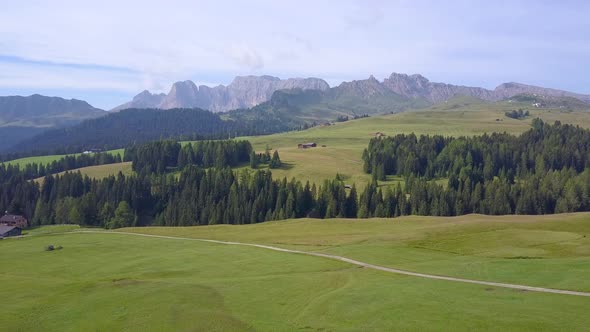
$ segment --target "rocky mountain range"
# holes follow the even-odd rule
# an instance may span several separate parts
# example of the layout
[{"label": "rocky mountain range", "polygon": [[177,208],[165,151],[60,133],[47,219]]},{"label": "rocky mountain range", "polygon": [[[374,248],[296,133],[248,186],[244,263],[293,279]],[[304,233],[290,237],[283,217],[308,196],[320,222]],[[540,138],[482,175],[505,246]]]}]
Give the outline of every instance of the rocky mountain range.
[{"label": "rocky mountain range", "polygon": [[271,76],[238,76],[227,86],[221,85],[213,87],[202,85],[198,86],[190,80],[174,83],[168,94],[153,94],[148,91],[144,91],[136,96],[129,102],[114,108],[112,111],[117,111],[129,108],[158,108],[162,109],[183,108],[198,108],[205,109],[215,112],[219,112],[237,109],[249,108],[269,100],[275,91],[285,89],[326,90],[330,87],[324,80],[316,78],[292,78],[284,80]]},{"label": "rocky mountain range", "polygon": [[456,96],[468,96],[477,98],[488,101],[497,101],[507,99],[520,94],[531,94],[549,97],[572,97],[590,103],[590,95],[586,95],[565,91],[511,82],[501,84],[493,90],[477,87],[460,86],[451,84],[431,82],[426,78],[418,74],[411,75],[392,73],[389,78],[385,79],[382,84],[394,92],[407,97],[414,98],[423,98],[432,103],[437,103],[445,101]]},{"label": "rocky mountain range", "polygon": [[[464,96],[492,102],[506,100],[523,103],[537,107],[546,107],[590,110],[590,96],[571,92],[516,83],[504,83],[492,90],[479,87],[472,87],[433,82],[420,75],[392,74],[381,82],[372,76],[367,79],[345,82],[331,88],[322,78],[299,78],[283,80],[273,76],[238,76],[227,86],[220,85],[215,87],[199,86],[190,81],[176,82],[168,93],[155,94],[145,91],[135,96],[133,100],[114,109],[115,111],[130,108],[139,109],[132,116],[141,116],[151,109],[199,108],[215,112],[230,111],[225,118],[241,123],[250,123],[252,132],[276,132],[303,127],[309,124],[333,121],[338,118],[402,112],[411,109],[420,109],[458,97]],[[59,129],[70,125],[69,129],[78,128],[82,134],[87,121],[80,124],[83,120],[116,115],[96,108],[81,100],[34,95],[26,97],[14,96],[0,98],[0,151],[14,147],[21,142],[29,142],[32,147],[47,139],[43,132],[53,128],[52,133],[65,134],[67,130]],[[142,126],[151,130],[161,124],[149,123]],[[102,132],[109,132],[106,126]],[[62,142],[69,142],[67,136]],[[112,127],[112,122],[105,122]]]},{"label": "rocky mountain range", "polygon": [[474,97],[487,101],[497,101],[507,99],[520,94],[529,94],[544,97],[562,97],[575,98],[590,104],[590,95],[586,95],[565,91],[511,82],[501,84],[493,90],[477,87],[462,86],[444,83],[432,82],[423,76],[418,74],[411,75],[392,73],[389,77],[380,82],[372,76],[368,79],[344,82],[338,86],[331,88],[324,80],[316,78],[292,78],[284,80],[271,76],[238,76],[227,86],[221,85],[213,87],[202,85],[198,86],[190,80],[174,83],[168,94],[153,94],[146,90],[135,96],[131,101],[116,107],[111,111],[117,111],[129,108],[157,108],[161,109],[184,108],[199,108],[217,112],[250,108],[270,100],[275,91],[290,89],[313,90],[321,91],[333,96],[344,97],[348,93],[357,98],[368,99],[385,96],[398,100],[405,98],[424,101],[433,104],[445,101],[457,96],[465,96]]}]

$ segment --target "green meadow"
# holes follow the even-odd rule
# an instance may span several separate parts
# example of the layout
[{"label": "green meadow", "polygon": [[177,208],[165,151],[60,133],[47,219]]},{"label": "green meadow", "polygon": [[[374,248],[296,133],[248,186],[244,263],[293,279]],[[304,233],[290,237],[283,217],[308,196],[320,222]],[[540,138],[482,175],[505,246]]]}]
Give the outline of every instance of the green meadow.
[{"label": "green meadow", "polygon": [[[5,162],[5,164],[20,165],[18,166],[23,167],[27,164],[35,163],[41,165],[41,164],[46,165],[59,160],[68,155],[48,155],[44,156],[36,156],[17,159]],[[116,149],[114,150],[105,151],[113,155],[117,154],[123,157],[124,149]],[[72,156],[77,156],[82,153],[76,154],[69,154]]]},{"label": "green meadow", "polygon": [[[295,178],[299,180],[320,184],[327,179],[333,179],[337,172],[348,185],[354,183],[363,188],[370,180],[370,176],[363,172],[362,153],[375,133],[380,132],[386,135],[407,134],[413,133],[421,135],[469,136],[495,132],[505,132],[517,135],[529,129],[532,119],[538,117],[550,123],[558,120],[564,123],[573,123],[590,129],[590,112],[582,110],[571,111],[560,109],[540,109],[532,108],[526,104],[504,102],[486,103],[468,98],[455,98],[448,102],[420,110],[394,114],[376,116],[343,122],[328,126],[320,126],[301,131],[295,131],[270,135],[238,138],[249,140],[256,151],[261,152],[267,147],[278,150],[283,162],[283,167],[272,171],[275,178]],[[82,173],[94,178],[99,178],[120,173],[131,174],[130,166],[124,163],[94,166],[80,169]],[[22,166],[28,163],[49,163],[64,156],[62,154],[18,159],[6,163],[18,164]],[[528,110],[532,115],[525,119],[512,119],[505,116],[504,112],[521,107]],[[297,144],[306,142],[317,142],[318,148],[298,149]],[[393,185],[404,180],[400,178],[391,177],[381,185]],[[110,151],[122,155],[125,150],[119,149]]]},{"label": "green meadow", "polygon": [[[435,106],[422,110],[373,117],[338,123],[330,126],[321,126],[302,131],[289,132],[266,136],[248,137],[255,150],[262,151],[268,146],[279,151],[284,168],[272,171],[275,177],[297,178],[304,181],[309,180],[315,183],[321,183],[326,179],[333,179],[337,171],[349,183],[356,183],[361,187],[370,181],[370,176],[363,172],[362,152],[368,145],[369,140],[378,132],[389,136],[399,134],[462,136],[480,135],[484,133],[503,132],[519,134],[529,129],[532,119],[539,118],[551,123],[558,121],[579,125],[590,129],[590,111],[568,111],[556,109],[529,109],[531,116],[521,120],[508,118],[504,114],[507,110],[525,106],[512,104],[507,102],[493,103],[483,103],[464,98],[458,98],[448,103]],[[297,143],[316,142],[319,147],[308,149],[297,149]],[[392,179],[384,184],[395,183],[401,179]]]},{"label": "green meadow", "polygon": [[[399,275],[367,269],[328,259],[240,246],[119,234],[76,233],[76,227],[50,226],[32,230],[28,237],[0,241],[0,281],[5,288],[0,315],[0,331],[103,331],[110,330],[147,331],[303,331],[435,330],[472,331],[476,330],[567,331],[588,330],[590,298],[530,292]],[[337,254],[369,262],[421,272],[576,290],[590,290],[588,279],[590,247],[590,214],[581,213],[573,215],[488,217],[474,215],[454,218],[413,217],[385,220],[296,220],[237,226],[208,226],[181,228],[135,228],[121,231],[240,241]],[[63,246],[62,250],[43,251],[47,244]]]},{"label": "green meadow", "polygon": [[539,216],[495,216],[469,215],[457,217],[431,217],[413,216],[390,219],[302,219],[241,226],[173,227],[156,227],[124,229],[132,232],[266,244],[293,249],[335,254],[369,263],[418,272],[481,280],[521,284],[552,288],[590,291],[590,259],[590,213]]},{"label": "green meadow", "polygon": [[[113,175],[116,175],[120,172],[125,175],[131,175],[133,172],[131,162],[124,162],[120,163],[117,163],[100,165],[90,166],[68,171],[69,172],[75,172],[79,171],[83,176],[85,175],[89,177],[89,178],[100,179]],[[43,183],[44,177],[35,179],[35,181],[39,183]],[[66,172],[60,172],[59,175],[62,175]]]}]

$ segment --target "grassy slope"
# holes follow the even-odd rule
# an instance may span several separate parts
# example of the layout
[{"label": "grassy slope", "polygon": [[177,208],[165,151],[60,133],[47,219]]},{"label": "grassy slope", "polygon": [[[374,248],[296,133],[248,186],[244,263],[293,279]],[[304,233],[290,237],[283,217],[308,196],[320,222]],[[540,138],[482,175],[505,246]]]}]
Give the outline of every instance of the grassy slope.
[{"label": "grassy slope", "polygon": [[[533,118],[538,117],[551,123],[558,120],[564,123],[571,123],[590,128],[590,112],[580,111],[568,112],[552,109],[530,109],[531,117],[523,120],[510,119],[504,116],[505,111],[521,107],[528,109],[525,105],[506,103],[478,103],[465,99],[457,99],[448,103],[422,110],[356,120],[325,127],[316,127],[309,130],[248,138],[257,151],[263,151],[266,146],[279,150],[282,159],[286,165],[282,170],[273,170],[274,175],[280,177],[295,177],[304,181],[308,179],[317,183],[334,177],[337,172],[348,176],[347,182],[355,182],[362,186],[370,180],[369,176],[363,173],[361,155],[375,132],[382,132],[389,136],[401,133],[434,134],[453,136],[472,135],[495,132],[521,133],[529,129]],[[316,142],[327,147],[303,150],[297,149],[297,144],[303,142]]]},{"label": "grassy slope", "polygon": [[[274,252],[257,248],[249,248],[176,240],[135,237],[126,235],[90,234],[68,234],[39,236],[0,241],[0,281],[8,291],[3,292],[3,307],[0,313],[0,331],[33,330],[56,331],[107,330],[156,331],[199,330],[254,330],[269,331],[318,330],[466,330],[585,330],[590,323],[590,317],[586,313],[590,300],[586,298],[525,292],[395,275],[353,267],[343,263],[320,258]],[[281,227],[278,222],[259,227],[260,236],[270,236],[268,227]],[[44,252],[43,247],[50,243],[63,246],[62,251]],[[290,229],[306,229],[304,223]],[[195,233],[177,228],[183,235]],[[381,222],[368,221],[367,225],[375,224],[377,228]],[[342,231],[350,231],[350,227],[343,225]],[[200,227],[204,231],[217,228]],[[247,227],[234,227],[246,231]]]},{"label": "grassy slope", "polygon": [[270,244],[293,248],[337,254],[371,263],[414,271],[491,281],[498,281],[547,287],[590,291],[590,281],[587,277],[590,272],[590,212],[577,214],[542,216],[505,216],[499,217],[472,215],[448,218],[440,217],[420,217],[416,216],[390,219],[352,220],[345,219],[284,221],[242,226],[220,226],[168,228],[153,227],[128,229],[133,232]]},{"label": "grassy slope", "polygon": [[[117,175],[120,171],[125,175],[129,175],[133,173],[132,168],[131,162],[124,162],[120,163],[108,164],[102,165],[90,166],[68,171],[71,172],[81,172],[82,176],[86,175],[91,178],[100,179],[107,177],[111,175]],[[43,182],[44,176],[33,180],[39,183]],[[62,175],[66,172],[60,172],[59,175]]]},{"label": "grassy slope", "polygon": [[[565,123],[573,123],[590,128],[590,112],[582,111],[567,112],[557,109],[539,109],[528,107],[527,104],[502,102],[498,103],[485,103],[467,98],[456,98],[446,103],[421,110],[390,115],[378,116],[341,123],[332,126],[312,128],[308,130],[271,135],[243,138],[250,140],[257,151],[263,151],[266,146],[279,150],[285,167],[273,171],[275,178],[294,177],[300,180],[321,183],[326,179],[332,179],[337,172],[343,175],[346,183],[356,183],[362,188],[371,178],[363,172],[361,156],[369,141],[375,132],[382,132],[388,135],[394,135],[399,133],[438,134],[455,136],[481,134],[487,132],[505,132],[517,134],[529,129],[532,118],[539,117],[549,122],[559,120]],[[80,170],[95,178],[128,171],[128,165],[99,166],[86,170]],[[23,165],[31,162],[48,163],[64,156],[55,155],[20,159],[8,162]],[[527,119],[521,120],[511,119],[504,116],[505,111],[518,108],[528,109],[532,115]],[[297,143],[315,141],[321,146],[314,149],[298,150]],[[384,184],[395,184],[402,179],[392,177]],[[122,154],[123,148],[111,152]]]},{"label": "grassy slope", "polygon": [[[45,156],[38,156],[22,158],[4,162],[6,164],[18,165],[23,167],[27,164],[33,163],[42,164],[49,164],[62,158],[67,155],[47,155]],[[124,149],[117,149],[114,150],[105,151],[112,154],[119,154],[123,158]],[[76,156],[81,154],[72,154]]]}]

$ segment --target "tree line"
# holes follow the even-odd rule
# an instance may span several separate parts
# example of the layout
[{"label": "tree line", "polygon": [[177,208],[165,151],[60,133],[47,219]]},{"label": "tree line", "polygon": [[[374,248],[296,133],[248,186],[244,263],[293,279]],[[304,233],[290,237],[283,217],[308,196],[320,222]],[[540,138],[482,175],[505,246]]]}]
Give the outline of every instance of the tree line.
[{"label": "tree line", "polygon": [[[453,138],[430,136],[403,135],[372,140],[364,154],[365,169],[375,177],[359,194],[355,186],[348,187],[338,178],[316,185],[295,180],[273,179],[270,171],[253,169],[231,170],[231,164],[245,162],[256,163],[260,158],[271,163],[270,150],[257,154],[247,142],[231,141],[210,141],[183,145],[170,141],[154,142],[132,148],[126,157],[132,159],[138,172],[129,176],[121,174],[98,180],[73,172],[46,177],[41,186],[28,180],[24,172],[17,168],[0,167],[0,209],[25,214],[34,224],[71,223],[112,228],[127,226],[160,225],[169,226],[219,224],[242,224],[301,217],[334,218],[396,217],[406,215],[427,215],[448,216],[476,213],[496,215],[505,214],[545,214],[565,212],[590,211],[590,131],[558,123],[551,125],[535,120],[532,129],[519,136],[500,134]],[[395,186],[379,186],[382,174],[401,176],[404,181]],[[165,172],[172,166],[177,172]]]},{"label": "tree line", "polygon": [[539,119],[534,119],[533,128],[518,136],[502,133],[470,137],[417,136],[413,134],[372,139],[368,148],[363,152],[364,170],[378,180],[384,180],[387,175],[416,176],[428,179],[455,176],[469,177],[475,182],[491,179],[496,176],[505,175],[512,181],[528,174],[570,168],[574,169],[576,173],[580,173],[586,168],[590,167],[590,131],[582,128],[557,122],[552,126]]},{"label": "tree line", "polygon": [[506,111],[504,116],[515,119],[523,119],[529,116],[530,114],[528,110],[524,111],[521,109],[517,110]]},{"label": "tree line", "polygon": [[280,157],[277,150],[270,156],[270,149],[266,149],[264,153],[258,154],[254,151],[249,141],[241,140],[220,140],[214,141],[208,140],[189,143],[182,145],[178,142],[170,140],[166,140],[132,145],[125,150],[124,161],[132,161],[132,169],[137,172],[162,174],[172,169],[181,169],[189,165],[194,165],[203,168],[217,167],[218,168],[239,166],[241,164],[249,163],[255,169],[261,164],[269,164],[269,168],[279,168],[281,164]]},{"label": "tree line", "polygon": [[[544,214],[566,212],[590,211],[590,131],[578,127],[557,122],[553,125],[546,124],[537,118],[533,122],[533,128],[519,136],[499,134],[455,138],[436,136],[399,135],[387,138],[373,139],[363,154],[365,172],[372,174],[374,181],[386,179],[386,175],[397,175],[405,178],[404,188],[382,190],[371,184],[363,194],[367,199],[361,202],[361,216],[394,216],[410,214],[431,215],[460,215],[468,213],[499,214]],[[433,179],[448,179],[446,185],[439,184]]]},{"label": "tree line", "polygon": [[[67,172],[63,175],[47,176],[41,186],[28,182],[26,193],[14,195],[11,202],[0,202],[7,205],[11,212],[24,214],[30,216],[32,225],[69,223],[110,228],[150,225],[181,226],[219,224],[244,224],[309,216],[317,218],[357,217],[356,188],[347,194],[341,181],[327,181],[320,187],[294,180],[273,180],[269,170],[243,170],[237,173],[228,167],[204,169],[191,165],[184,168],[177,177],[173,174],[125,176],[121,174],[98,180],[83,176],[78,172]],[[24,189],[14,185],[16,192]]]},{"label": "tree line", "polygon": [[118,163],[122,162],[121,156],[118,154],[114,154],[106,152],[102,152],[100,153],[94,153],[74,155],[66,155],[57,160],[54,160],[49,163],[28,163],[23,166],[10,164],[0,164],[0,180],[3,180],[15,174],[21,174],[27,179],[33,179],[43,177],[47,175],[63,172],[69,170],[85,167],[99,165]]},{"label": "tree line", "polygon": [[210,139],[225,139],[241,136],[261,135],[297,129],[301,127],[284,123],[278,119],[253,112],[247,117],[239,116],[240,112],[231,112],[222,119],[219,114],[199,109],[175,109],[167,110],[145,109],[129,109],[120,112],[116,112],[96,119],[87,120],[75,126],[49,130],[18,144],[0,156],[0,160],[10,160],[33,155],[62,154],[69,154],[81,152],[91,147],[106,150],[121,148],[132,144],[164,139],[187,141]]}]

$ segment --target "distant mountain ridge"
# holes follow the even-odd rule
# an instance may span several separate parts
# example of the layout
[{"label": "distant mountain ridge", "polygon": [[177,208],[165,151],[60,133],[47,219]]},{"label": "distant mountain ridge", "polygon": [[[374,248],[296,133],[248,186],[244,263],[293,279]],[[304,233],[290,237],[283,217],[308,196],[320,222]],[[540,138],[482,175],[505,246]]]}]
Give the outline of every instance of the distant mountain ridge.
[{"label": "distant mountain ridge", "polygon": [[488,101],[497,101],[507,99],[520,94],[534,94],[546,97],[568,97],[575,98],[590,104],[590,95],[581,94],[560,90],[512,82],[501,84],[493,90],[477,87],[461,86],[443,83],[431,82],[426,78],[418,74],[411,75],[392,73],[389,78],[384,79],[383,84],[392,91],[404,96],[412,98],[424,98],[433,103],[437,103],[445,101],[456,96],[468,96],[477,98]]},{"label": "distant mountain ridge", "polygon": [[457,96],[475,97],[487,101],[498,101],[522,94],[534,94],[543,97],[562,97],[575,98],[590,104],[590,96],[566,91],[512,82],[501,84],[493,90],[477,87],[463,86],[430,81],[422,75],[416,74],[411,75],[394,73],[380,82],[371,75],[369,79],[344,82],[338,86],[331,88],[324,80],[317,78],[292,78],[284,80],[271,76],[237,76],[228,86],[220,85],[213,87],[202,85],[198,86],[193,82],[189,80],[174,83],[168,94],[153,94],[146,90],[135,96],[133,100],[114,108],[113,112],[128,108],[156,108],[161,109],[184,108],[199,108],[217,112],[251,108],[270,100],[274,92],[289,89],[314,90],[341,94],[352,93],[356,97],[367,99],[376,96],[382,96],[393,93],[399,97],[424,100],[433,104],[443,102]]},{"label": "distant mountain ridge", "polygon": [[111,111],[117,111],[129,108],[157,108],[161,109],[184,108],[198,108],[205,109],[215,112],[219,112],[252,107],[269,100],[275,91],[285,89],[326,90],[330,87],[324,80],[316,78],[290,78],[284,80],[274,76],[237,76],[228,86],[220,85],[213,87],[203,85],[198,86],[190,80],[173,83],[169,94],[153,94],[146,90],[134,97],[132,101],[116,107]]},{"label": "distant mountain ridge", "polygon": [[[590,110],[590,96],[571,92],[517,83],[504,83],[492,90],[479,87],[472,87],[433,82],[422,76],[393,73],[381,82],[371,75],[368,79],[355,80],[331,87],[323,80],[316,78],[306,78],[282,79],[270,76],[238,76],[227,86],[220,85],[215,87],[198,86],[191,81],[176,82],[168,94],[153,94],[146,90],[134,97],[132,101],[119,106],[115,110],[134,108],[147,110],[158,109],[197,108],[214,112],[229,111],[223,118],[239,122],[248,121],[254,133],[275,132],[305,127],[309,125],[335,121],[336,119],[401,112],[412,109],[420,109],[451,100],[457,97],[467,97],[490,102],[508,100],[539,108],[548,107],[570,110],[579,109]],[[80,100],[33,95],[28,97],[13,96],[0,98],[0,151],[26,146],[30,149],[50,142],[49,137],[41,134],[49,129],[76,125],[84,120],[92,119],[111,114]],[[64,135],[54,140],[62,145],[80,143],[70,141],[66,131],[56,130],[51,135]],[[141,123],[142,130],[153,130],[163,123]],[[169,121],[168,117],[158,112],[158,117],[151,117],[155,121]],[[107,124],[113,126],[110,122],[96,122],[98,126],[105,125],[104,132],[108,132]],[[150,112],[143,113],[139,111],[132,116],[147,116]],[[159,133],[166,137],[168,133]]]},{"label": "distant mountain ridge", "polygon": [[32,137],[50,128],[63,127],[77,124],[84,120],[96,118],[109,113],[94,107],[84,101],[73,99],[68,100],[60,97],[49,97],[36,94],[30,96],[12,96],[0,97],[0,150],[7,148],[21,141]]},{"label": "distant mountain ridge", "polygon": [[71,122],[79,122],[85,119],[98,117],[107,114],[102,110],[94,107],[84,101],[75,99],[66,99],[59,97],[49,97],[35,94],[30,96],[12,96],[0,97],[0,126],[26,126],[49,127],[69,124]]}]

